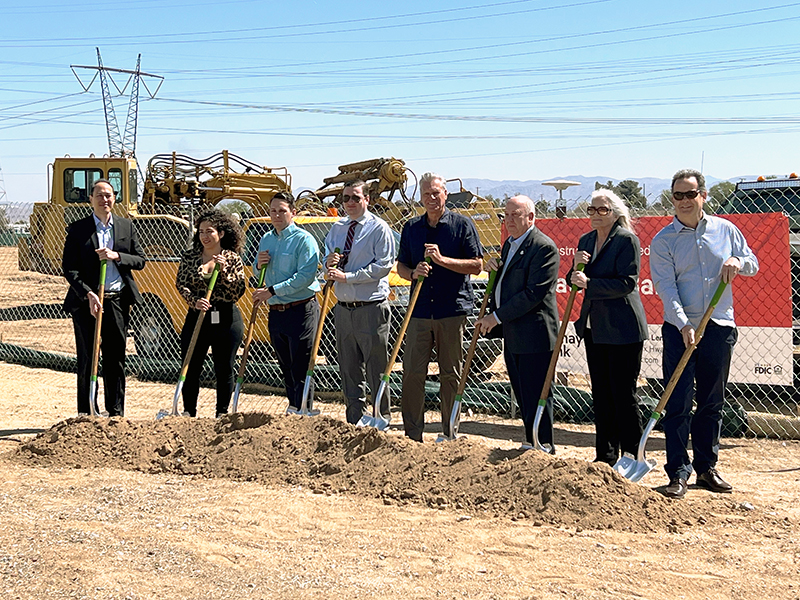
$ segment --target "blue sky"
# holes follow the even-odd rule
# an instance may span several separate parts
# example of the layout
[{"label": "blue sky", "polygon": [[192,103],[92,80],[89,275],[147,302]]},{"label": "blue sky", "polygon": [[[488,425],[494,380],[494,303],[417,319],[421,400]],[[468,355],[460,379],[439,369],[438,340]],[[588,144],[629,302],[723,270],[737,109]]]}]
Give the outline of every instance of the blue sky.
[{"label": "blue sky", "polygon": [[[456,0],[441,2],[274,2],[243,0],[112,0],[108,1],[2,0],[0,51],[0,165],[10,203],[46,199],[45,167],[55,156],[108,152],[99,82],[84,93],[69,65],[95,65],[98,45],[106,66],[132,70],[141,52],[142,70],[165,78],[153,101],[142,89],[137,155],[144,164],[153,154],[176,151],[202,159],[224,148],[262,165],[288,167],[296,187],[316,187],[341,164],[383,156],[402,157],[417,175],[432,169],[448,177],[527,180],[579,175],[620,178],[669,177],[678,168],[695,167],[716,178],[799,171],[798,135],[800,130],[800,1],[651,2],[628,0]],[[128,98],[116,99],[117,118],[123,128]],[[78,71],[85,83],[92,72]]]}]

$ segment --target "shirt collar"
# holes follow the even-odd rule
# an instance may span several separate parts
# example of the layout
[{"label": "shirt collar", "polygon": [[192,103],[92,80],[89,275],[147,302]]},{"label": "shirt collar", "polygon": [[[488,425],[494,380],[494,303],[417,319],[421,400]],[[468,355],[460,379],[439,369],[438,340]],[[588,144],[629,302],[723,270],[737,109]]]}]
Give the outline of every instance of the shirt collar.
[{"label": "shirt collar", "polygon": [[704,229],[708,221],[707,221],[705,212],[701,210],[701,214],[696,228],[692,228],[687,226],[680,221],[675,215],[674,215],[672,224],[675,231],[677,233],[681,232],[684,229],[695,230],[701,227],[701,225]]},{"label": "shirt collar", "polygon": [[368,210],[365,211],[360,217],[356,219],[352,219],[348,216],[346,219],[345,223],[349,225],[350,222],[355,221],[363,225],[363,224],[372,217]]},{"label": "shirt collar", "polygon": [[[434,227],[438,226],[438,224],[449,221],[452,217],[452,212],[445,205],[444,211],[442,215],[438,221],[436,226],[432,226]],[[431,227],[428,219],[427,212],[422,215],[424,222],[426,226]]]},{"label": "shirt collar", "polygon": [[295,231],[299,229],[297,225],[293,222],[286,227],[280,232],[276,229],[275,230],[276,235],[281,238],[288,237],[294,233]]},{"label": "shirt collar", "polygon": [[535,222],[520,236],[517,238],[511,238],[510,243],[513,244],[517,245],[528,236],[535,226]]},{"label": "shirt collar", "polygon": [[113,214],[110,215],[108,225],[103,225],[102,221],[98,218],[96,214],[92,213],[96,229],[106,230],[113,227]]}]

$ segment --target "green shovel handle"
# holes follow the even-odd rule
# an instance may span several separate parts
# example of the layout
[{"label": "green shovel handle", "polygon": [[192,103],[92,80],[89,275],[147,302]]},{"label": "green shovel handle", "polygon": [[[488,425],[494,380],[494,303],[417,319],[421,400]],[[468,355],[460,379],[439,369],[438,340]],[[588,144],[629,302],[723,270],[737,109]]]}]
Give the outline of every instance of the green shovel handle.
[{"label": "green shovel handle", "polygon": [[[583,271],[585,267],[585,263],[580,263],[576,266],[575,270],[581,272]],[[577,286],[573,284],[572,287],[572,291],[576,292],[578,291],[578,287]]]}]

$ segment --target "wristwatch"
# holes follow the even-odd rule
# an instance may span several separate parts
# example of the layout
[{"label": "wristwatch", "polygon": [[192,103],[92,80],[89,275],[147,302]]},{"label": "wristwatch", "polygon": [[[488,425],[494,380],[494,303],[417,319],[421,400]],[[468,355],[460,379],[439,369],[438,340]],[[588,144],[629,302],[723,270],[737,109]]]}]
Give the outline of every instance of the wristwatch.
[{"label": "wristwatch", "polygon": [[275,291],[273,286],[270,286],[267,288],[271,295],[274,296],[276,295]]}]

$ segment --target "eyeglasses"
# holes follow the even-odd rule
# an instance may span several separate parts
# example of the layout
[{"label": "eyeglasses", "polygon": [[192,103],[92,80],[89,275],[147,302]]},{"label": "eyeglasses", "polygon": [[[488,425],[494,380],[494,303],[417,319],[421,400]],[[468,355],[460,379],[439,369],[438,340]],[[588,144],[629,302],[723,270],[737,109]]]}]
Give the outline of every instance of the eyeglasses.
[{"label": "eyeglasses", "polygon": [[597,214],[601,216],[605,216],[611,213],[611,209],[605,206],[597,207],[590,206],[586,209],[589,216],[593,216],[593,215]]},{"label": "eyeglasses", "polygon": [[361,197],[355,196],[346,195],[342,196],[342,204],[350,202],[353,203],[358,203],[365,198],[363,196]]},{"label": "eyeglasses", "polygon": [[685,192],[681,192],[677,191],[673,192],[672,195],[674,199],[679,201],[685,198],[691,199],[695,199],[701,192],[696,189],[694,190],[690,190]]}]

